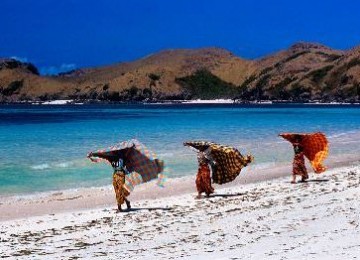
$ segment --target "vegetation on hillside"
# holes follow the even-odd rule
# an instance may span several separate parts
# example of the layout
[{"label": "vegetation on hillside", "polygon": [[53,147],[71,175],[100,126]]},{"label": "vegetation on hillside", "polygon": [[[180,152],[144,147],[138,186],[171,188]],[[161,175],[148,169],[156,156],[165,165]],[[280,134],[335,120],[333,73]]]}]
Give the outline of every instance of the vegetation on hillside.
[{"label": "vegetation on hillside", "polygon": [[225,82],[205,69],[202,69],[197,71],[192,75],[180,78],[176,78],[176,82],[184,88],[185,96],[188,99],[205,99],[228,98],[234,98],[239,94],[239,89],[234,85],[230,83]]}]

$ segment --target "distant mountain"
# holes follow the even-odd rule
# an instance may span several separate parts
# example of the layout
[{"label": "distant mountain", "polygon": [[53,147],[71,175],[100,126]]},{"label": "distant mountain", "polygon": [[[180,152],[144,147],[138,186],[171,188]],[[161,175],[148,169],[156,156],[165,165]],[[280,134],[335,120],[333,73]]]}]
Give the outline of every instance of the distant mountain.
[{"label": "distant mountain", "polygon": [[227,50],[216,48],[165,50],[132,62],[115,64],[103,67],[81,69],[53,76],[40,76],[36,67],[29,63],[24,63],[11,59],[0,59],[0,102],[11,102],[25,100],[44,100],[61,99],[125,101],[164,100],[165,99],[194,99],[235,98],[243,101],[264,100],[278,100],[304,102],[311,100],[328,101],[345,101],[350,102],[359,101],[360,89],[360,47],[345,51],[334,50],[320,44],[308,43],[297,43],[286,50],[255,60],[246,60],[236,56]]},{"label": "distant mountain", "polygon": [[325,46],[319,44],[305,43],[297,43],[286,50],[264,58],[257,61],[257,66],[258,70],[253,74],[249,76],[242,86],[246,97],[252,99],[287,100],[306,102],[308,100],[339,101],[354,101],[359,99],[357,91],[359,86],[360,78],[360,58],[359,54],[354,55],[353,51],[343,51],[333,50]]}]

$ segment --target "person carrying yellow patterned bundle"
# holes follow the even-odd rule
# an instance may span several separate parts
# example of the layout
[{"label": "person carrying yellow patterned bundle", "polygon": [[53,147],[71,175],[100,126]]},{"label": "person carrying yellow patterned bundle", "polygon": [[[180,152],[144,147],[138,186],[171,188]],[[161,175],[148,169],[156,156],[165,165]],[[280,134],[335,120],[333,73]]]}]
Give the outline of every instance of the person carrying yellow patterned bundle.
[{"label": "person carrying yellow patterned bundle", "polygon": [[[244,156],[235,148],[230,146],[215,144],[217,143],[202,141],[192,141],[190,142],[185,142],[184,145],[193,148],[197,151],[198,155],[199,168],[196,180],[196,185],[198,192],[197,198],[201,198],[201,193],[204,192],[208,196],[215,191],[211,185],[211,180],[212,179],[213,183],[220,184],[221,185],[233,181],[240,173],[243,168],[253,161],[253,157],[250,155]],[[210,168],[211,170],[211,178],[210,180]]]}]

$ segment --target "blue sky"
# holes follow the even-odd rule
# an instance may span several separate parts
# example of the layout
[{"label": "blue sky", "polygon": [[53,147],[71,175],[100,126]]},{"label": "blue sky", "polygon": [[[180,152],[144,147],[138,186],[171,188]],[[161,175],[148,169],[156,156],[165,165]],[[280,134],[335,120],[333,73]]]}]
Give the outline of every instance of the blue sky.
[{"label": "blue sky", "polygon": [[212,0],[104,0],[100,1],[84,0],[0,0],[0,57],[14,57],[31,62],[38,66],[43,73],[53,73],[74,68],[95,66],[136,59],[163,49],[208,47],[213,46],[225,48],[244,58],[256,58],[283,49],[296,42],[303,41],[320,42],[333,48],[347,49],[360,44],[360,1],[352,0],[344,1],[330,0],[326,1],[306,0],[301,1],[259,0],[248,1]]}]

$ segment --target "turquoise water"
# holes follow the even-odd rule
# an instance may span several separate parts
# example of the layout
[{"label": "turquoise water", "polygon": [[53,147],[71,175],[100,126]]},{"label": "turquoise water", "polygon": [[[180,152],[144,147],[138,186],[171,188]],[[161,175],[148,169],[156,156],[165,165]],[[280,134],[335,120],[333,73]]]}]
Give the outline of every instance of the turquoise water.
[{"label": "turquoise water", "polygon": [[111,181],[111,168],[107,165],[90,163],[86,158],[86,154],[90,151],[109,146],[123,140],[137,138],[157,153],[170,169],[169,178],[195,174],[197,167],[194,152],[182,145],[185,140],[206,140],[237,146],[242,153],[250,152],[257,158],[253,168],[280,163],[290,162],[292,155],[291,145],[276,136],[281,132],[303,132],[322,131],[327,134],[331,143],[331,155],[359,154],[360,110],[358,106],[280,105],[190,105],[185,105],[103,105],[61,106],[11,105],[0,105],[0,194],[14,194],[84,187],[109,185]]}]

